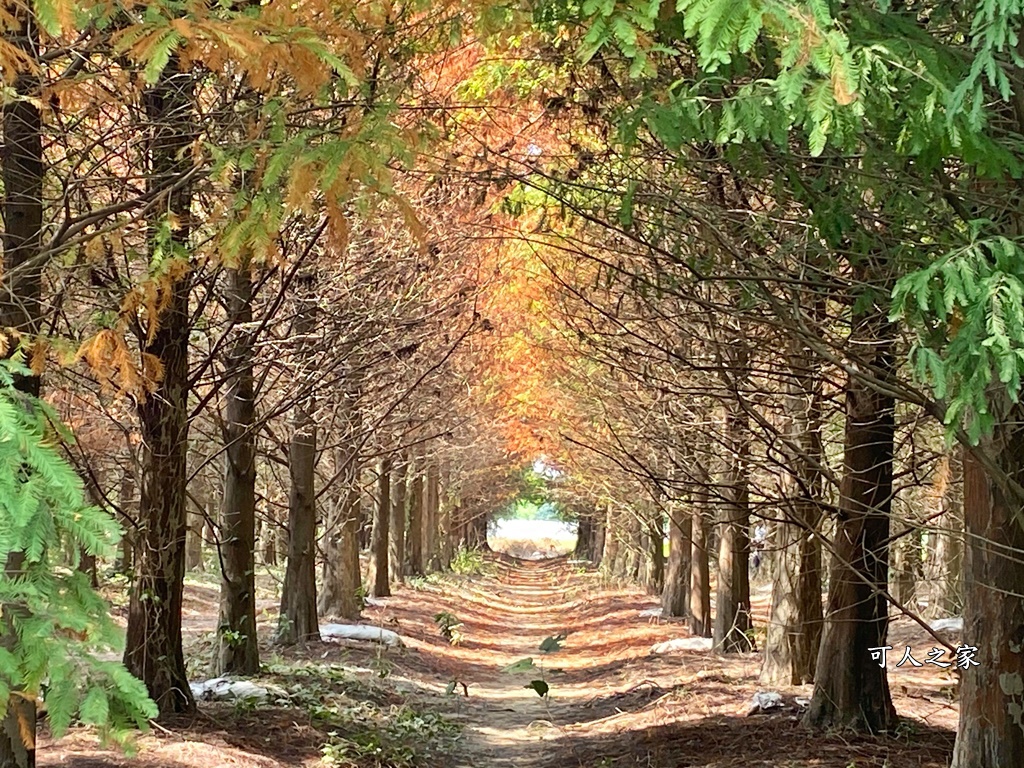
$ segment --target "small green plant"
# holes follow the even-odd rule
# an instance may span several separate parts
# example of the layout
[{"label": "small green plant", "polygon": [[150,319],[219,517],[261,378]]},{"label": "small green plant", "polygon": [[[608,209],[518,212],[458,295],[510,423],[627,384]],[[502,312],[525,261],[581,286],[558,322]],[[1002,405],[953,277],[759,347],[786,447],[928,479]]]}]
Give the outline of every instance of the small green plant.
[{"label": "small green plant", "polygon": [[236,630],[230,630],[222,627],[217,629],[220,636],[227,645],[231,647],[237,647],[241,645],[246,638],[246,635]]},{"label": "small green plant", "polygon": [[452,645],[458,645],[463,639],[463,635],[460,629],[463,625],[458,618],[449,612],[442,611],[434,615],[434,622],[438,625],[441,635]]},{"label": "small green plant", "polygon": [[[527,657],[505,667],[502,671],[508,673],[516,673],[528,671],[535,669],[539,670],[541,674],[540,678],[532,680],[523,687],[534,691],[546,702],[550,689],[543,666],[535,663],[532,657]],[[569,635],[565,631],[554,636],[549,636],[540,643],[539,650],[545,654],[554,653],[562,649],[562,644]]]},{"label": "small green plant", "polygon": [[561,650],[561,643],[567,639],[567,633],[563,632],[557,635],[548,637],[539,645],[539,650],[546,654],[556,652]]},{"label": "small green plant", "polygon": [[483,572],[485,562],[483,554],[480,550],[463,547],[460,547],[453,556],[450,565],[452,572],[458,575],[468,576],[473,575],[478,575]]},{"label": "small green plant", "polygon": [[457,727],[439,715],[431,713],[420,713],[406,706],[394,707],[386,711],[379,711],[364,704],[339,710],[336,714],[335,729],[329,732],[330,740],[322,749],[322,764],[326,766],[345,766],[358,765],[362,768],[412,768],[450,749]]},{"label": "small green plant", "polygon": [[454,695],[459,687],[461,687],[464,696],[468,698],[468,687],[466,683],[454,677],[446,686],[445,695],[448,696]]},{"label": "small green plant", "polygon": [[372,662],[372,667],[380,679],[385,679],[389,677],[394,668],[394,664],[386,655],[386,647],[383,645],[378,645],[374,658]]}]

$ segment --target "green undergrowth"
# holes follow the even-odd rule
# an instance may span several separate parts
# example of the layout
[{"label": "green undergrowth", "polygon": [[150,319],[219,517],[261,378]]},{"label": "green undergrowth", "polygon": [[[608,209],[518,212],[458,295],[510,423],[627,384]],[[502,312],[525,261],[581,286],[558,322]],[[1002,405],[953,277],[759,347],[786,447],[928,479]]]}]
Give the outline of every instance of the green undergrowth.
[{"label": "green undergrowth", "polygon": [[428,768],[447,764],[461,729],[442,715],[425,711],[409,702],[386,681],[386,675],[365,670],[356,671],[343,665],[275,660],[265,666],[265,674],[260,680],[287,690],[291,706],[307,711],[316,728],[328,736],[322,748],[322,765],[349,768]]}]

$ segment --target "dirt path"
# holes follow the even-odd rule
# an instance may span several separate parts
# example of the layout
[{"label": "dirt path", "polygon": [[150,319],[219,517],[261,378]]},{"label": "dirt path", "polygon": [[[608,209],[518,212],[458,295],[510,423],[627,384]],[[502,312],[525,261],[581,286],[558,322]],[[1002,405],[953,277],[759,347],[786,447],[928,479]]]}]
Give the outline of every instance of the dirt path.
[{"label": "dirt path", "polygon": [[[648,656],[652,640],[663,638],[667,631],[641,619],[640,611],[654,607],[654,602],[633,594],[601,595],[564,561],[504,564],[492,592],[483,590],[479,601],[467,605],[465,648],[478,653],[491,669],[488,677],[477,672],[466,711],[466,733],[461,765],[527,768],[535,765],[570,764],[570,754],[564,754],[570,731],[622,710],[642,705],[667,690],[648,678],[655,672],[646,663],[643,682],[631,686],[630,664]],[[546,639],[563,637],[558,650],[546,653],[539,649]],[[546,699],[526,685],[540,679],[550,687]],[[534,659],[534,668],[513,672],[503,671],[526,658]]]},{"label": "dirt path", "polygon": [[[812,734],[801,729],[795,708],[770,716],[746,716],[747,704],[758,689],[759,655],[720,656],[704,649],[653,655],[652,644],[689,635],[682,624],[641,615],[658,601],[634,589],[613,589],[601,584],[598,576],[563,559],[532,562],[498,556],[488,563],[486,575],[424,580],[403,587],[365,612],[365,621],[399,631],[407,647],[386,651],[364,643],[321,644],[285,651],[267,645],[263,660],[279,659],[271,665],[304,664],[311,675],[319,675],[386,708],[398,703],[423,712],[439,712],[463,726],[453,752],[415,764],[420,768],[604,768],[697,766],[719,768],[946,768],[957,711],[943,695],[950,681],[897,670],[890,678],[898,710],[909,718],[896,739]],[[40,764],[78,768],[183,768],[317,766],[327,731],[296,709],[236,711],[229,705],[203,705],[197,717],[146,736],[138,758],[126,758],[98,748],[93,737],[76,732],[58,744],[44,742]],[[207,656],[216,617],[215,589],[189,587],[189,652],[198,660]],[[453,645],[441,636],[433,617],[444,610],[461,620],[462,641]],[[755,618],[762,627],[768,589],[764,584],[755,589]],[[261,634],[268,639],[277,618],[270,609],[261,616]],[[539,650],[546,638],[566,635],[552,654]],[[551,688],[545,699],[526,686],[539,678]],[[535,667],[510,673],[505,668],[529,656]],[[810,687],[782,690],[788,698],[810,695]],[[374,766],[361,759],[339,765]],[[456,694],[445,693],[454,681]]]}]

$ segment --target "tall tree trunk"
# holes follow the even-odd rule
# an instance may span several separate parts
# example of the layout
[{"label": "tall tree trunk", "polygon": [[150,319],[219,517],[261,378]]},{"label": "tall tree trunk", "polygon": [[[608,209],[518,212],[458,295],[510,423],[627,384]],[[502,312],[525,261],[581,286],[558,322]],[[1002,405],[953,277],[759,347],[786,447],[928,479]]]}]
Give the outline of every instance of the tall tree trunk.
[{"label": "tall tree trunk", "polygon": [[620,540],[621,532],[619,526],[620,514],[616,512],[613,505],[609,503],[606,512],[606,534],[603,551],[601,569],[605,577],[611,579],[616,578],[616,569],[619,558]]},{"label": "tall tree trunk", "polygon": [[409,519],[406,552],[408,560],[408,574],[414,576],[423,576],[425,572],[424,553],[424,509],[425,505],[424,492],[423,463],[419,448],[415,448],[410,458],[409,471],[411,477],[409,499]]},{"label": "tall tree trunk", "polygon": [[127,574],[132,573],[134,566],[134,549],[135,525],[137,514],[136,486],[134,473],[130,465],[126,468],[122,478],[118,501],[122,519],[123,534],[120,544],[119,554],[115,566],[118,573]]},{"label": "tall tree trunk", "polygon": [[[304,393],[295,404],[292,414],[292,434],[289,450],[289,471],[291,484],[289,498],[288,549],[277,636],[279,642],[289,644],[320,640],[317,610],[315,567],[316,545],[316,507],[315,474],[317,431],[313,415],[315,401],[312,389],[313,371],[304,371],[302,378]],[[312,275],[301,275],[298,282],[299,300],[293,331],[298,344],[297,355],[307,364],[305,351],[311,346],[310,336],[315,323],[316,305],[312,292],[314,281]]]},{"label": "tall tree trunk", "polygon": [[322,587],[318,604],[320,615],[354,620],[359,617],[362,606],[360,594],[362,586],[359,561],[362,521],[360,482],[362,471],[359,454],[359,434],[361,430],[360,401],[361,383],[357,375],[349,375],[346,382],[345,401],[344,447],[337,449],[335,456],[335,466],[340,472],[337,482],[338,491],[329,510],[324,528],[324,557],[322,571]]},{"label": "tall tree trunk", "polygon": [[[41,235],[43,211],[43,164],[40,113],[36,105],[41,98],[38,77],[27,69],[15,75],[12,90],[22,98],[7,98],[3,110],[3,189],[2,214],[4,223],[2,287],[0,328],[12,328],[29,336],[39,332],[42,286]],[[0,734],[0,768],[32,768],[35,764],[36,707],[34,701],[13,694],[9,699]],[[25,3],[7,3],[5,10],[14,21],[4,34],[5,42],[21,52],[33,63],[38,60],[38,30],[30,5]],[[3,605],[3,634],[0,638],[0,647],[10,646],[18,641],[10,622],[18,606]],[[40,379],[31,376],[15,382],[20,390],[39,395]],[[15,551],[4,565],[9,577],[21,570],[23,554]]]},{"label": "tall tree trunk", "polygon": [[752,651],[749,576],[749,514],[747,472],[749,462],[750,436],[747,416],[739,402],[730,402],[727,406],[725,429],[728,442],[727,468],[724,483],[727,498],[721,505],[721,516],[717,599],[714,626],[714,646],[721,653]]},{"label": "tall tree trunk", "polygon": [[929,533],[930,548],[926,577],[931,586],[928,614],[934,618],[959,615],[963,609],[962,577],[964,538],[963,505],[963,471],[962,450],[958,446],[951,454],[943,458],[937,466],[938,502],[941,514],[937,520],[935,530]]},{"label": "tall tree trunk", "polygon": [[466,509],[467,515],[466,531],[467,529],[467,545],[471,548],[489,551],[490,547],[487,538],[487,527],[488,517],[486,512],[482,511],[474,504],[469,504]]},{"label": "tall tree trunk", "polygon": [[624,562],[624,570],[622,575],[625,580],[634,584],[640,584],[641,571],[647,551],[644,541],[646,532],[641,517],[641,511],[631,507],[625,518],[627,522],[627,539],[628,545],[626,549],[627,556]]},{"label": "tall tree trunk", "polygon": [[893,572],[892,579],[894,596],[899,603],[913,610],[915,606],[921,565],[921,532],[919,528],[900,538],[893,548]]},{"label": "tall tree trunk", "polygon": [[439,520],[440,504],[439,481],[439,469],[436,457],[432,455],[426,460],[424,483],[424,557],[430,571],[440,570],[442,566],[439,555]]},{"label": "tall tree trunk", "polygon": [[[834,536],[827,619],[816,666],[814,694],[804,722],[818,728],[840,727],[875,732],[888,730],[896,721],[885,669],[872,658],[870,649],[885,646],[888,623],[887,604],[884,593],[888,585],[888,545],[892,491],[892,467],[894,447],[894,401],[851,375],[846,388],[846,419],[844,463],[839,515]],[[859,358],[857,365],[885,381],[893,372],[893,330],[881,313],[870,309],[855,316],[850,348]],[[870,277],[862,267],[854,272],[863,283]]]},{"label": "tall tree trunk", "polygon": [[198,512],[188,510],[186,517],[185,571],[205,571],[203,556],[203,533],[206,522],[204,516]]},{"label": "tall tree trunk", "polygon": [[705,459],[699,456],[694,459],[694,480],[691,534],[692,544],[691,555],[690,608],[690,630],[693,635],[703,637],[712,637],[712,622],[710,596],[710,556],[709,531],[710,527],[709,490],[710,477]]},{"label": "tall tree trunk", "polygon": [[223,438],[225,446],[223,493],[219,555],[222,576],[221,582],[215,674],[256,675],[260,670],[256,625],[255,569],[256,527],[256,474],[255,409],[251,334],[248,330],[252,322],[252,280],[248,265],[244,260],[240,268],[227,270],[226,287],[228,310],[236,337],[227,357],[226,365],[230,378],[226,389]]},{"label": "tall tree trunk", "polygon": [[391,513],[390,545],[389,550],[391,576],[399,582],[404,582],[406,573],[405,566],[405,551],[407,520],[407,456],[403,453],[395,464],[392,474],[393,494]]},{"label": "tall tree trunk", "polygon": [[369,582],[371,597],[384,597],[390,595],[389,561],[389,541],[390,519],[392,511],[390,494],[391,484],[391,459],[389,455],[380,459],[378,466],[378,489],[371,540],[371,553]]},{"label": "tall tree trunk", "polygon": [[[181,620],[186,528],[186,483],[188,440],[188,371],[190,278],[187,274],[160,289],[170,294],[154,334],[151,324],[143,352],[161,360],[163,372],[157,391],[139,404],[143,456],[135,577],[130,596],[124,662],[129,671],[144,682],[162,714],[193,711],[195,706],[186,675],[182,646]],[[191,157],[193,80],[190,72],[182,72],[177,55],[172,55],[158,80],[143,96],[150,125],[149,150],[152,168],[149,181],[152,190],[174,185],[160,209],[176,217],[178,226],[170,231],[171,243],[156,244],[167,259],[169,246],[177,250],[175,258],[186,259],[190,229],[191,185],[178,180],[188,171]],[[151,236],[155,238],[158,225],[154,224]]]},{"label": "tall tree trunk", "polygon": [[320,615],[349,620],[359,619],[362,606],[360,594],[362,588],[359,561],[360,490],[358,458],[354,454],[355,446],[351,445],[344,453],[345,470],[339,479],[340,491],[333,500],[327,519],[327,536],[322,574],[323,584],[318,605]]},{"label": "tall tree trunk", "polygon": [[593,523],[593,533],[590,560],[595,567],[600,567],[602,564],[602,560],[607,533],[605,525],[605,517],[599,516],[594,518]]},{"label": "tall tree trunk", "polygon": [[763,685],[784,686],[804,684],[813,680],[820,643],[823,619],[821,596],[821,555],[819,539],[823,485],[821,470],[824,460],[821,438],[821,377],[813,359],[801,343],[791,356],[791,379],[788,386],[787,407],[789,418],[788,437],[794,448],[787,450],[787,464],[791,469],[785,490],[784,518],[775,527],[772,605],[768,626],[761,680]]},{"label": "tall tree trunk", "polygon": [[668,565],[661,602],[663,615],[669,617],[686,617],[690,611],[690,579],[692,546],[691,542],[693,522],[691,514],[685,505],[673,500],[669,505],[669,552]]},{"label": "tall tree trunk", "polygon": [[593,519],[588,515],[584,514],[579,514],[577,521],[577,537],[575,546],[572,555],[573,560],[587,560],[589,561],[593,559],[594,529]]},{"label": "tall tree trunk", "polygon": [[438,524],[438,532],[440,539],[440,561],[442,570],[450,570],[451,564],[454,554],[454,541],[455,537],[452,512],[454,499],[449,493],[450,481],[450,469],[446,464],[440,474],[438,494],[438,507],[439,511]]},{"label": "tall tree trunk", "polygon": [[645,587],[650,594],[660,595],[664,589],[665,581],[664,532],[661,509],[656,506],[649,513],[646,522],[647,545],[646,549],[647,555],[645,581]]},{"label": "tall tree trunk", "polygon": [[[1024,765],[1024,585],[1024,523],[1019,516],[1024,502],[988,476],[971,452],[964,452],[964,516],[967,539],[964,563],[964,644],[978,650],[974,662],[961,672],[959,725],[951,768],[995,768]],[[1024,406],[1008,407],[1004,404],[1000,411],[1008,414],[980,446],[1016,484],[1024,482]]]}]

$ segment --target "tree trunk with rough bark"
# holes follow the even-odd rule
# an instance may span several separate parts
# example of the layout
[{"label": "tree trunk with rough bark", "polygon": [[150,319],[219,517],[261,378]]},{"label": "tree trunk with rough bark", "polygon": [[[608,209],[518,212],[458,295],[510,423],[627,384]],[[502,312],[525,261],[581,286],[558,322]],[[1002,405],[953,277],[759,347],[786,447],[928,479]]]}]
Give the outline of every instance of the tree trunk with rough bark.
[{"label": "tree trunk with rough bark", "polygon": [[230,377],[226,387],[223,436],[225,446],[223,491],[220,524],[219,560],[221,567],[221,582],[215,674],[256,675],[260,669],[256,623],[255,566],[256,530],[256,452],[252,338],[248,329],[252,321],[252,279],[247,261],[240,268],[226,270],[227,308],[236,337],[227,355],[226,368]]},{"label": "tree trunk with rough bark", "polygon": [[963,502],[963,470],[962,449],[958,447],[940,460],[935,470],[937,498],[940,515],[934,522],[934,528],[928,533],[929,543],[925,577],[930,586],[928,614],[932,619],[960,615],[963,609],[962,578],[964,539]]},{"label": "tree trunk with rough bark", "polygon": [[[1024,765],[1024,582],[1024,522],[1020,515],[1024,499],[990,477],[971,452],[964,452],[964,516],[967,539],[964,562],[964,645],[978,649],[973,661],[961,672],[959,724],[951,768],[999,768]],[[991,437],[984,438],[980,446],[1019,488],[1024,479],[1024,406],[1002,403],[1003,418]]]},{"label": "tree trunk with rough bark", "polygon": [[371,539],[371,548],[370,571],[368,580],[370,587],[370,595],[374,597],[385,597],[390,595],[389,556],[390,520],[392,511],[391,498],[391,470],[392,460],[389,455],[381,458],[378,464],[377,481],[377,495]]},{"label": "tree trunk with rough bark", "polygon": [[439,571],[443,566],[440,559],[439,528],[440,500],[439,481],[439,469],[436,457],[430,456],[426,462],[424,482],[424,559],[430,571]]},{"label": "tree trunk with rough bark", "polygon": [[762,684],[776,686],[800,685],[813,681],[822,631],[821,568],[820,528],[823,485],[821,469],[824,463],[822,443],[821,377],[813,358],[801,345],[791,356],[787,401],[789,446],[786,450],[786,465],[792,469],[786,480],[784,513],[785,519],[777,523],[772,546],[776,553],[772,571],[773,583],[772,600],[761,677]]},{"label": "tree trunk with rough bark", "polygon": [[[188,375],[190,277],[187,272],[160,289],[166,293],[166,305],[154,334],[143,329],[144,352],[160,361],[164,373],[156,391],[138,404],[143,447],[139,528],[135,545],[135,576],[129,603],[124,662],[129,671],[144,682],[162,714],[194,711],[195,705],[188,683],[182,649],[181,620],[187,519]],[[189,170],[194,127],[192,106],[194,83],[192,74],[181,70],[179,59],[173,53],[156,83],[144,93],[145,110],[150,123],[149,152],[152,171],[149,178],[150,191],[177,183],[167,194],[166,204],[158,208],[177,217],[177,227],[171,230],[170,243],[159,244],[161,250],[175,249],[175,258],[186,259],[190,229],[191,185],[177,180]],[[161,224],[154,221],[150,235],[155,238]]]},{"label": "tree trunk with rough bark", "polygon": [[710,595],[710,556],[709,531],[711,524],[708,489],[710,480],[708,469],[704,458],[698,456],[694,461],[694,475],[693,506],[691,518],[691,541],[690,621],[689,626],[693,636],[712,637],[712,621]]},{"label": "tree trunk with rough bark", "polygon": [[[851,375],[847,384],[844,465],[839,512],[834,539],[826,624],[816,665],[814,694],[804,722],[816,728],[847,728],[871,732],[887,731],[896,724],[896,718],[885,670],[871,655],[870,649],[885,646],[888,623],[887,603],[884,593],[888,586],[888,545],[893,488],[894,422],[894,401]],[[850,350],[858,357],[857,363],[883,381],[888,380],[894,370],[893,331],[882,313],[869,309],[855,317]],[[869,276],[862,267],[856,271],[865,283]]]},{"label": "tree trunk with rough bark", "polygon": [[115,569],[118,573],[129,574],[133,571],[134,563],[134,548],[133,544],[138,503],[136,496],[136,489],[135,476],[130,466],[125,469],[121,482],[118,499],[118,505],[120,510],[123,535],[120,544],[118,557],[115,563]]},{"label": "tree trunk with rough bark", "polygon": [[669,507],[669,552],[668,563],[661,603],[663,616],[670,617],[687,617],[690,612],[690,590],[693,519],[686,505],[673,500]]},{"label": "tree trunk with rough bark", "polygon": [[581,514],[578,515],[577,524],[577,540],[572,555],[573,559],[594,562],[595,556],[596,537],[597,533],[594,518],[589,514]]},{"label": "tree trunk with rough bark", "polygon": [[418,447],[411,454],[409,465],[409,471],[411,479],[409,497],[409,520],[407,534],[406,552],[408,560],[408,574],[412,576],[423,576],[425,572],[424,551],[424,509],[425,505],[424,490],[423,461]]},{"label": "tree trunk with rough bark", "polygon": [[332,502],[325,526],[325,552],[322,573],[322,585],[318,606],[320,615],[351,620],[358,620],[362,607],[360,595],[362,586],[359,562],[360,506],[361,502],[358,446],[353,442],[337,452],[336,465],[343,468],[337,482],[339,490]]},{"label": "tree trunk with rough bark", "polygon": [[606,534],[602,556],[601,571],[606,578],[613,579],[615,575],[616,564],[619,558],[620,540],[619,515],[610,503],[606,511]]},{"label": "tree trunk with rough bark", "polygon": [[406,562],[405,551],[407,520],[407,468],[408,464],[407,457],[403,453],[395,463],[392,472],[392,484],[393,488],[391,514],[389,558],[391,576],[400,583],[404,582],[406,573]]},{"label": "tree trunk with rough bark", "polygon": [[187,511],[186,516],[185,568],[186,572],[199,571],[205,571],[203,557],[203,532],[206,522],[202,514],[195,511]]},{"label": "tree trunk with rough bark", "polygon": [[[289,470],[290,480],[287,560],[283,585],[277,641],[286,645],[320,640],[317,609],[315,565],[317,516],[316,511],[315,470],[317,450],[317,430],[313,415],[315,402],[312,390],[313,371],[302,371],[304,396],[300,396],[292,411],[292,435],[289,447]],[[311,275],[300,275],[298,281],[298,306],[293,329],[299,358],[306,364],[306,351],[311,344],[310,335],[315,324],[316,304],[312,294],[314,280]]]},{"label": "tree trunk with rough bark", "polygon": [[439,478],[438,501],[438,526],[440,561],[442,570],[450,570],[455,550],[455,535],[453,514],[454,500],[449,491],[450,485],[450,469],[446,464],[441,470]]},{"label": "tree trunk with rough bark", "polygon": [[649,512],[645,521],[646,539],[645,586],[648,592],[653,595],[660,595],[663,591],[665,584],[664,528],[661,509],[656,507]]},{"label": "tree trunk with rough bark", "polygon": [[750,651],[754,649],[751,631],[749,572],[749,514],[747,471],[749,461],[750,439],[748,418],[739,403],[729,403],[726,409],[726,432],[728,444],[727,468],[723,483],[727,499],[721,504],[718,583],[713,639],[716,650],[725,653]]}]

